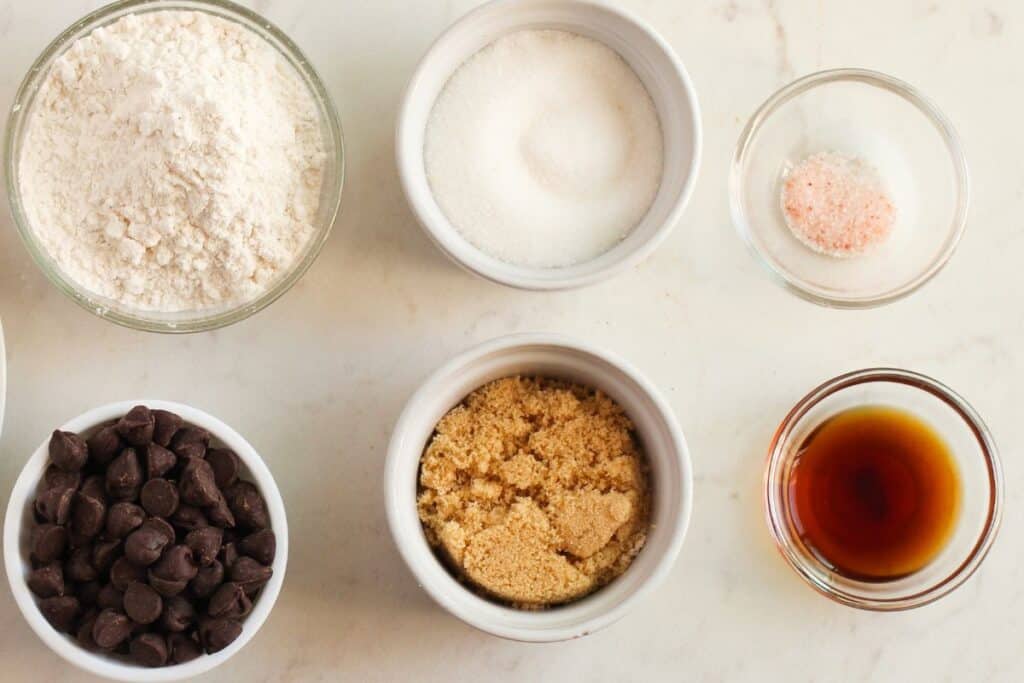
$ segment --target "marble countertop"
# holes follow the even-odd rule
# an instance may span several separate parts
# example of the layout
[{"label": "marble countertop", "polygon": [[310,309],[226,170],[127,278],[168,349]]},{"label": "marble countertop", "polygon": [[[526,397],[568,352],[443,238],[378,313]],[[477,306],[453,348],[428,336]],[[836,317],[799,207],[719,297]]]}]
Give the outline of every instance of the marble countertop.
[{"label": "marble countertop", "polygon": [[[120,330],[80,309],[44,280],[18,239],[5,210],[0,218],[0,311],[7,336],[9,393],[0,457],[0,506],[29,454],[54,426],[100,403],[146,395],[190,403],[217,415],[247,436],[269,463],[288,506],[292,548],[285,588],[266,625],[242,654],[203,680],[285,681],[614,680],[790,681],[1021,680],[1022,569],[1015,557],[1024,549],[1021,393],[1024,304],[1020,260],[1024,252],[1024,138],[1019,132],[1024,62],[1024,10],[1016,0],[687,0],[623,0],[619,3],[654,25],[684,59],[702,99],[705,156],[693,201],[674,233],[649,261],[611,281],[582,291],[542,294],[515,291],[472,278],[446,261],[417,228],[399,188],[393,160],[393,121],[402,90],[419,56],[444,27],[476,3],[470,0],[254,0],[248,4],[282,26],[309,55],[334,95],[345,128],[349,168],[342,213],[320,260],[290,294],[252,319],[218,332],[177,338]],[[476,632],[433,604],[401,562],[387,531],[382,500],[383,459],[392,424],[406,398],[432,369],[458,351],[493,336],[524,330],[556,331],[586,338],[626,357],[659,384],[675,409],[693,450],[696,491],[692,525],[680,558],[663,587],[613,627],[579,641],[548,645],[511,643]],[[813,385],[843,371],[885,363],[934,375],[965,395],[987,420],[1003,450],[1007,489],[1004,527],[986,563],[964,587],[932,606],[895,615],[864,613],[833,604],[806,587],[776,553],[763,522],[759,487],[766,444],[782,415]],[[733,146],[745,119],[768,94],[798,75],[839,65],[875,68],[910,81],[932,97],[960,129],[973,174],[974,194],[967,234],[947,269],[909,300],[866,312],[825,310],[799,300],[771,283],[734,233],[727,210],[726,173]],[[100,0],[0,1],[0,108],[6,110],[28,65],[50,39]],[[23,623],[4,582],[0,592],[0,680],[86,680],[49,651]]]}]

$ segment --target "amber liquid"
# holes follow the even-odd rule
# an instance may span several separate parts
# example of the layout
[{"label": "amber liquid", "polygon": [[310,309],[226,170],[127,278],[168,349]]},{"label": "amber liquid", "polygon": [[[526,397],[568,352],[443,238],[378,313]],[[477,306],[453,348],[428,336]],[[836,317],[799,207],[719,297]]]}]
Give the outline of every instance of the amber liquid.
[{"label": "amber liquid", "polygon": [[959,512],[960,483],[956,465],[946,443],[926,422],[903,410],[881,406],[867,406],[847,410],[830,418],[812,432],[802,444],[790,475],[789,494],[790,513],[796,530],[808,549],[833,570],[849,578],[864,581],[890,581],[921,570],[938,555],[950,537]]}]

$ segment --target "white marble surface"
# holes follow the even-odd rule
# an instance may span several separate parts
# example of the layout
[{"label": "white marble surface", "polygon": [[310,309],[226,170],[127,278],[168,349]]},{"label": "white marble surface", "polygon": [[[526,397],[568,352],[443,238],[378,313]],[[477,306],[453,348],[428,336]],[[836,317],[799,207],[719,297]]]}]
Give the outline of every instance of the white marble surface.
[{"label": "white marble surface", "polygon": [[[1019,403],[1024,335],[1021,279],[1024,139],[1019,132],[1024,63],[1024,7],[1015,0],[624,0],[620,2],[655,26],[679,52],[702,95],[706,153],[696,194],[680,226],[648,262],[609,283],[573,293],[537,294],[514,291],[471,278],[447,262],[417,229],[401,195],[393,165],[392,132],[397,102],[418,57],[443,27],[475,3],[470,0],[255,0],[251,5],[285,28],[313,59],[337,101],[347,137],[349,174],[341,217],[319,262],[290,294],[255,318],[216,333],[172,338],[129,332],[92,317],[59,294],[32,265],[4,211],[0,228],[0,309],[8,339],[10,392],[0,460],[0,506],[27,456],[54,426],[98,403],[146,395],[188,402],[215,413],[248,436],[275,472],[288,506],[293,546],[285,588],[267,624],[241,656],[205,680],[289,681],[344,680],[705,680],[709,681],[1022,680],[1022,512],[1024,424]],[[696,476],[695,514],[686,545],[666,584],[617,625],[580,641],[547,646],[503,642],[466,627],[430,602],[403,566],[387,532],[381,498],[382,461],[392,424],[405,399],[427,373],[456,351],[498,334],[537,328],[586,337],[628,357],[661,386],[675,408],[692,447]],[[893,364],[932,374],[962,392],[985,416],[1002,447],[1008,485],[1003,533],[979,573],[962,589],[933,606],[892,616],[864,613],[836,606],[805,587],[776,554],[762,521],[759,486],[765,447],[779,418],[813,384],[845,370],[876,364]],[[974,196],[967,235],[946,271],[907,301],[869,312],[829,311],[800,301],[769,282],[734,234],[727,211],[725,174],[735,139],[748,114],[775,88],[800,74],[835,65],[882,69],[918,85],[946,110],[961,132],[973,171]],[[22,74],[45,43],[99,0],[0,1],[0,106],[6,110]],[[0,591],[0,680],[69,681],[85,678],[51,654],[22,621],[4,584]]]}]

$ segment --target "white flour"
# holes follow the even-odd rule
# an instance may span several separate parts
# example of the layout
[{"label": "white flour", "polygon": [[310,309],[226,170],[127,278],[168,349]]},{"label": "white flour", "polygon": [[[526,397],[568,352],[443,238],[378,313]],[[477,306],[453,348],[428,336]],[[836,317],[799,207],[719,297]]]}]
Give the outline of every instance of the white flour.
[{"label": "white flour", "polygon": [[134,308],[167,312],[210,308],[252,299],[263,291],[291,265],[312,234],[322,180],[324,153],[317,110],[297,72],[264,39],[235,23],[199,12],[158,11],[128,16],[75,42],[54,64],[33,106],[20,163],[20,182],[27,219],[64,273],[87,289]]},{"label": "white flour", "polygon": [[525,30],[502,37],[467,60],[448,81],[437,100],[429,118],[424,149],[427,177],[439,206],[458,231],[475,246],[497,258],[520,265],[539,267],[563,267],[593,259],[619,242],[644,218],[659,188],[663,162],[662,134],[656,109],[640,78],[616,52],[598,41],[564,31]]}]

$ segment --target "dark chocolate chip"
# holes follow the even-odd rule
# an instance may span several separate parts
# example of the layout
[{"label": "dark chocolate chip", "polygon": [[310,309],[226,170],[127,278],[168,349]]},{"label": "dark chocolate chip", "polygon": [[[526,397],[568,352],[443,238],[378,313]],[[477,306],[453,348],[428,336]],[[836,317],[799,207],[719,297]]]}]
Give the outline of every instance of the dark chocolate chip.
[{"label": "dark chocolate chip", "polygon": [[51,562],[33,570],[29,575],[27,581],[28,586],[35,595],[41,598],[47,598],[64,595],[65,589],[63,570],[61,562]]},{"label": "dark chocolate chip", "polygon": [[115,648],[126,640],[133,630],[133,625],[130,619],[124,614],[111,609],[104,609],[99,613],[94,624],[92,633],[94,641],[102,649],[111,650]]},{"label": "dark chocolate chip", "polygon": [[173,633],[183,632],[191,626],[195,619],[195,609],[192,602],[180,596],[173,596],[166,599],[160,619],[160,625],[163,630]]},{"label": "dark chocolate chip", "polygon": [[91,610],[85,614],[79,622],[76,637],[78,644],[85,649],[89,651],[94,651],[100,649],[93,639],[92,632],[98,613],[96,610]]},{"label": "dark chocolate chip", "polygon": [[198,569],[191,548],[184,544],[172,546],[166,550],[151,570],[151,574],[167,581],[189,581],[196,576]]},{"label": "dark chocolate chip", "polygon": [[64,527],[52,524],[44,524],[37,527],[33,534],[32,555],[36,561],[44,564],[56,560],[63,555],[68,546],[69,538],[68,532]]},{"label": "dark chocolate chip", "polygon": [[175,452],[179,459],[186,462],[191,459],[205,459],[207,448],[200,442],[191,442],[179,446]]},{"label": "dark chocolate chip", "polygon": [[66,471],[80,471],[88,459],[88,449],[86,443],[74,433],[55,430],[52,435],[49,444],[49,455],[51,462]]},{"label": "dark chocolate chip", "polygon": [[168,641],[171,652],[170,659],[176,664],[183,664],[198,658],[202,653],[201,647],[193,636],[182,633],[173,633],[168,637]]},{"label": "dark chocolate chip", "polygon": [[40,610],[49,623],[57,630],[65,633],[70,632],[81,610],[80,600],[73,596],[63,595],[42,599],[39,603]]},{"label": "dark chocolate chip", "polygon": [[161,595],[168,598],[179,595],[186,589],[188,582],[183,580],[178,580],[166,579],[156,575],[149,569],[147,577],[150,586]]},{"label": "dark chocolate chip", "polygon": [[168,647],[167,642],[163,636],[156,633],[142,633],[132,640],[130,646],[130,655],[137,662],[143,666],[150,667],[157,667],[164,666],[168,660]]},{"label": "dark chocolate chip", "polygon": [[174,468],[177,462],[177,458],[174,453],[159,444],[151,443],[144,449],[143,453],[145,458],[147,475],[149,479],[163,477]]},{"label": "dark chocolate chip", "polygon": [[238,549],[241,554],[247,555],[268,566],[272,564],[276,554],[276,537],[273,531],[269,529],[263,529],[247,536],[238,543]]},{"label": "dark chocolate chip", "polygon": [[104,477],[100,475],[93,475],[84,479],[79,490],[82,495],[86,495],[106,504],[107,500]]},{"label": "dark chocolate chip", "polygon": [[108,540],[97,540],[93,546],[92,555],[92,563],[95,569],[102,574],[108,572],[116,559],[120,556],[122,549],[121,541],[117,539],[110,539]]},{"label": "dark chocolate chip", "polygon": [[235,518],[237,525],[242,528],[253,531],[269,527],[270,523],[269,517],[264,499],[254,484],[246,481],[238,481],[224,491],[228,505]]},{"label": "dark chocolate chip", "polygon": [[108,512],[106,522],[106,535],[112,538],[123,538],[142,525],[145,520],[145,511],[138,505],[128,502],[118,502],[111,506]]},{"label": "dark chocolate chip", "polygon": [[81,482],[81,471],[66,471],[51,463],[46,467],[41,484],[40,491],[57,488],[58,489],[67,489],[65,488],[77,489]]},{"label": "dark chocolate chip", "polygon": [[229,449],[219,448],[212,448],[207,451],[206,459],[210,464],[214,472],[216,485],[220,488],[224,489],[233,484],[237,480],[240,469],[240,461],[235,452]]},{"label": "dark chocolate chip", "polygon": [[212,505],[206,508],[206,513],[211,525],[223,529],[233,528],[236,523],[235,518],[228,506],[225,497],[218,491],[218,500]]},{"label": "dark chocolate chip", "polygon": [[137,498],[142,482],[142,473],[136,451],[131,448],[125,448],[110,464],[106,473],[106,491],[113,499],[131,501]]},{"label": "dark chocolate chip", "polygon": [[188,532],[183,542],[192,550],[195,561],[201,566],[209,566],[216,558],[222,545],[223,531],[215,527],[205,527]]},{"label": "dark chocolate chip", "polygon": [[247,615],[252,609],[252,602],[240,585],[232,581],[221,585],[211,597],[207,609],[208,616],[217,618],[221,617],[236,618],[241,618]]},{"label": "dark chocolate chip", "polygon": [[202,458],[209,445],[211,437],[209,433],[204,429],[193,426],[186,426],[177,431],[171,441],[170,448],[180,457],[197,457]]},{"label": "dark chocolate chip", "polygon": [[125,557],[134,564],[141,567],[149,566],[159,559],[164,549],[173,539],[169,539],[164,531],[147,522],[130,534],[125,540]]},{"label": "dark chocolate chip", "polygon": [[175,526],[182,530],[189,531],[208,526],[209,522],[201,509],[195,506],[184,504],[180,504],[177,510],[171,518],[171,523]]},{"label": "dark chocolate chip", "polygon": [[152,439],[157,444],[165,448],[169,446],[174,436],[183,425],[183,419],[178,415],[172,412],[159,409],[152,411],[155,422],[155,427]]},{"label": "dark chocolate chip", "polygon": [[219,560],[215,560],[208,566],[199,568],[196,577],[191,580],[188,585],[190,593],[194,596],[201,599],[210,597],[223,582],[225,575],[225,569],[223,564]]},{"label": "dark chocolate chip", "polygon": [[120,610],[123,606],[123,592],[119,590],[112,584],[107,584],[101,588],[97,596],[96,605],[101,609],[111,609]]},{"label": "dark chocolate chip", "polygon": [[108,425],[97,432],[87,440],[87,444],[90,456],[95,463],[101,466],[106,466],[120,453],[123,448],[123,444],[114,425]]},{"label": "dark chocolate chip", "polygon": [[221,494],[216,485],[213,470],[205,460],[193,458],[187,461],[182,471],[179,483],[181,499],[185,503],[202,507],[212,505],[220,499]]},{"label": "dark chocolate chip", "polygon": [[143,525],[154,528],[168,538],[169,542],[173,542],[176,537],[176,533],[172,525],[164,519],[159,517],[149,517]]},{"label": "dark chocolate chip", "polygon": [[95,580],[98,574],[92,563],[92,547],[81,547],[73,550],[70,555],[64,566],[64,572],[67,579],[71,581],[79,582],[83,582]]},{"label": "dark chocolate chip", "polygon": [[229,575],[231,580],[241,585],[248,595],[253,596],[271,578],[273,571],[270,567],[263,565],[254,559],[246,556],[241,556],[235,561],[230,570]]},{"label": "dark chocolate chip", "polygon": [[42,519],[53,524],[62,525],[66,524],[69,518],[75,494],[75,490],[71,488],[60,489],[56,488],[51,488],[40,493],[36,498],[34,507],[37,515]]},{"label": "dark chocolate chip", "polygon": [[71,527],[74,533],[89,538],[95,537],[104,527],[106,512],[106,506],[103,502],[81,492],[80,492],[75,495],[71,520]]},{"label": "dark chocolate chip", "polygon": [[151,624],[159,618],[163,609],[163,599],[152,587],[140,582],[134,582],[128,586],[123,597],[124,612],[134,621],[141,624]]},{"label": "dark chocolate chip", "polygon": [[174,484],[165,479],[155,478],[148,481],[142,488],[140,494],[140,501],[143,507],[149,514],[162,518],[170,517],[177,509],[179,502],[179,496],[178,491]]},{"label": "dark chocolate chip", "polygon": [[145,581],[146,577],[146,573],[144,569],[131,561],[126,555],[115,560],[110,570],[110,579],[113,586],[118,590],[123,592],[132,582],[139,581]]},{"label": "dark chocolate chip", "polygon": [[223,545],[218,558],[224,566],[226,570],[230,570],[239,557],[240,556],[236,543],[228,542]]},{"label": "dark chocolate chip", "polygon": [[238,621],[227,618],[208,618],[200,621],[200,637],[207,652],[212,654],[221,650],[228,646],[241,634],[242,626]]},{"label": "dark chocolate chip", "polygon": [[123,440],[130,445],[140,447],[152,442],[155,428],[155,419],[151,411],[146,406],[135,406],[123,417],[116,423],[115,428]]}]

